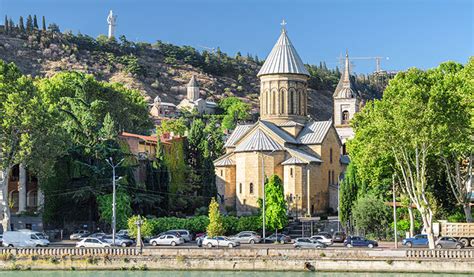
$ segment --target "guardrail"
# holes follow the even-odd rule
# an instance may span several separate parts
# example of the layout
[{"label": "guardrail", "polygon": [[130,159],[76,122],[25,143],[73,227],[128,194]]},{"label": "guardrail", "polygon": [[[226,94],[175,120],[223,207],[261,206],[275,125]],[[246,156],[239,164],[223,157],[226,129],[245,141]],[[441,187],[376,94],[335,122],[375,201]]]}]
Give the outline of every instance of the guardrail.
[{"label": "guardrail", "polygon": [[64,255],[77,256],[100,255],[121,256],[133,256],[138,255],[139,251],[135,248],[51,248],[45,247],[43,248],[0,248],[0,254],[25,255],[41,255],[60,256]]},{"label": "guardrail", "polygon": [[450,250],[446,249],[436,250],[415,250],[409,249],[411,250],[406,250],[406,257],[409,258],[440,258],[455,259],[459,259],[474,258],[474,250],[470,249],[462,250]]}]

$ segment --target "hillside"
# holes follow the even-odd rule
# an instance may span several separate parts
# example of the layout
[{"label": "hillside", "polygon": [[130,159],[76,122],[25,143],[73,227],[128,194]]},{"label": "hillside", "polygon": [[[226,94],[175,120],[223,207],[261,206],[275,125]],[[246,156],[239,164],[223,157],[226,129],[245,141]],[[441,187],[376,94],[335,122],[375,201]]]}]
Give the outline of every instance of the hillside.
[{"label": "hillside", "polygon": [[[150,103],[158,94],[163,101],[179,103],[186,93],[183,87],[194,74],[198,79],[202,89],[202,96],[216,101],[226,96],[237,96],[252,104],[254,109],[258,109],[259,82],[256,75],[262,64],[257,57],[243,56],[238,53],[232,58],[218,49],[214,52],[200,52],[191,47],[166,44],[159,41],[153,44],[130,42],[123,36],[116,40],[108,40],[104,35],[94,39],[82,34],[62,33],[57,30],[42,31],[34,29],[29,31],[14,27],[7,30],[1,25],[0,30],[0,59],[17,64],[24,73],[34,76],[51,76],[60,71],[73,70],[92,74],[99,80],[122,83],[127,87],[140,90]],[[309,82],[310,89],[309,110],[311,115],[318,120],[330,119],[332,112],[332,92],[338,82],[339,74],[338,70],[328,70],[325,65],[308,66],[312,75]],[[364,98],[376,97],[381,94],[373,91],[366,94]]]}]

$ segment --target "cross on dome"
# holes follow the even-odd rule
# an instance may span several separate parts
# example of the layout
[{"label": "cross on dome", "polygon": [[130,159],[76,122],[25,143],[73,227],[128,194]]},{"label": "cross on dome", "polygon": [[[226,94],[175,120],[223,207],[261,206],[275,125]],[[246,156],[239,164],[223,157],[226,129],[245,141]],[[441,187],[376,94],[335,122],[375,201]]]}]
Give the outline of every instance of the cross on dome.
[{"label": "cross on dome", "polygon": [[286,31],[286,28],[287,22],[283,19],[281,23],[280,24],[282,27],[282,31]]}]

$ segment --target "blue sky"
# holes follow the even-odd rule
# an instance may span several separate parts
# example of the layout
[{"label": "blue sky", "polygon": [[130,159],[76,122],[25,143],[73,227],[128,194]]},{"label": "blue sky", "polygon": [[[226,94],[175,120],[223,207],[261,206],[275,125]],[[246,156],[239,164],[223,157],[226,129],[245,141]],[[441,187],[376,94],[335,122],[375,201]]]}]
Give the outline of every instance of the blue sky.
[{"label": "blue sky", "polygon": [[[117,36],[124,34],[128,39],[152,42],[159,40],[180,45],[190,45],[202,50],[199,46],[218,47],[232,55],[239,51],[243,54],[251,53],[263,59],[269,53],[280,32],[280,23],[283,18],[288,22],[287,28],[290,38],[305,63],[316,64],[325,60],[329,68],[338,65],[337,57],[348,48],[350,56],[389,56],[389,60],[383,61],[382,68],[389,70],[403,70],[413,66],[425,69],[433,67],[444,61],[452,60],[464,63],[474,54],[474,0],[366,0],[362,1],[336,0],[199,0],[7,0],[0,0],[0,19],[6,14],[17,22],[20,15],[36,14],[45,15],[48,23],[55,22],[63,29],[94,36],[107,33],[106,17],[111,8],[118,16]],[[356,60],[353,71],[362,73],[375,70],[375,60]]]}]

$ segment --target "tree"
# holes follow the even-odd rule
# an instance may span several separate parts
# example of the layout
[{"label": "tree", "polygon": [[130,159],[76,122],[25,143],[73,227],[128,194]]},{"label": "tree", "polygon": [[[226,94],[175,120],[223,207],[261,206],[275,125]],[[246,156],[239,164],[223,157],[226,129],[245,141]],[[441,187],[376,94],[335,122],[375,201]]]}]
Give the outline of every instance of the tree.
[{"label": "tree", "polygon": [[39,28],[38,24],[37,17],[38,16],[34,15],[33,20],[33,28],[36,30],[40,29]]},{"label": "tree", "polygon": [[58,25],[56,23],[52,23],[48,25],[48,31],[53,32],[60,33],[60,29]]},{"label": "tree", "polygon": [[463,97],[457,96],[451,92],[458,90],[449,88],[461,88],[459,84],[452,76],[453,72],[459,71],[462,66],[451,63],[445,63],[435,69],[424,71],[413,69],[397,74],[386,89],[382,100],[376,100],[367,104],[361,113],[357,114],[353,123],[356,135],[349,145],[352,161],[356,163],[359,175],[369,177],[371,172],[373,181],[386,180],[394,174],[402,191],[406,193],[421,215],[424,229],[428,236],[430,248],[434,248],[434,242],[432,224],[436,203],[432,190],[433,185],[430,176],[437,172],[438,168],[429,166],[431,160],[438,159],[443,145],[448,145],[460,137],[457,130],[467,130],[462,128],[451,129],[450,125],[457,126],[464,125],[459,121],[465,121],[466,115],[470,113],[462,102]]},{"label": "tree", "polygon": [[276,233],[278,230],[284,228],[288,224],[287,209],[286,202],[283,189],[283,185],[281,179],[276,175],[272,175],[268,180],[265,186],[265,222],[269,229],[274,229]]},{"label": "tree", "polygon": [[[119,189],[116,193],[116,227],[119,229],[127,228],[127,222],[132,213],[131,202],[131,198],[127,192],[123,190]],[[112,224],[112,213],[113,194],[107,194],[96,197],[99,205],[99,210],[100,218],[103,222],[107,222],[108,224]]]},{"label": "tree", "polygon": [[381,198],[376,196],[372,194],[368,194],[358,199],[354,204],[352,212],[355,223],[356,228],[359,230],[364,230],[368,234],[373,234],[379,236],[387,229],[385,229],[389,222],[388,218],[390,213],[389,208],[385,206],[384,202]]},{"label": "tree", "polygon": [[347,168],[343,181],[341,182],[339,190],[340,190],[339,211],[339,218],[342,224],[346,224],[346,227],[350,221],[352,213],[352,208],[354,204],[357,199],[359,186],[358,187],[358,182],[356,172],[356,168],[354,163],[350,163]]},{"label": "tree", "polygon": [[26,29],[27,33],[31,33],[32,32],[34,27],[33,26],[33,20],[31,15],[28,15],[26,23]]},{"label": "tree", "polygon": [[7,35],[9,32],[9,23],[7,15],[5,15],[4,24],[4,31]]},{"label": "tree", "polygon": [[141,219],[142,223],[140,230],[142,239],[144,237],[149,237],[153,235],[153,226],[151,222],[146,218],[144,218],[138,215],[134,216],[130,217],[127,222],[127,228],[131,237],[136,239],[137,237],[137,227],[136,222]]},{"label": "tree", "polygon": [[45,32],[47,30],[46,25],[46,23],[45,16],[42,16],[42,31]]},{"label": "tree", "polygon": [[25,30],[25,28],[23,18],[24,17],[20,16],[19,21],[18,27],[20,31],[20,32],[24,32]]},{"label": "tree", "polygon": [[175,120],[167,120],[162,122],[160,126],[157,126],[157,135],[161,135],[173,132],[176,135],[184,136],[187,130],[187,126],[185,118],[181,117]]},{"label": "tree", "polygon": [[219,107],[223,110],[225,115],[222,121],[222,126],[223,130],[230,130],[234,129],[238,121],[245,120],[249,119],[250,105],[246,103],[236,97],[227,97],[219,102]]},{"label": "tree", "polygon": [[219,205],[215,199],[216,198],[212,198],[210,203],[209,206],[209,224],[207,227],[207,236],[210,237],[214,237],[218,236],[223,235],[225,231],[223,225],[222,217],[219,210]]}]

